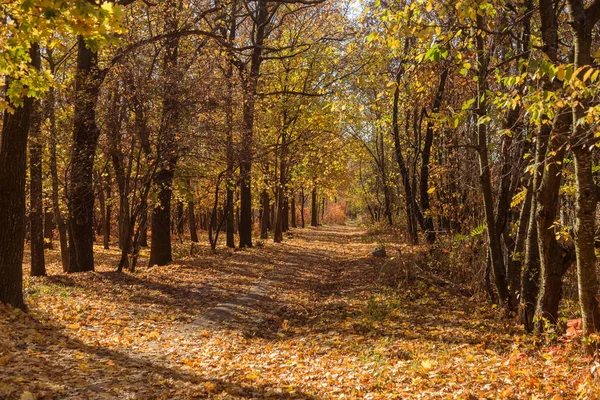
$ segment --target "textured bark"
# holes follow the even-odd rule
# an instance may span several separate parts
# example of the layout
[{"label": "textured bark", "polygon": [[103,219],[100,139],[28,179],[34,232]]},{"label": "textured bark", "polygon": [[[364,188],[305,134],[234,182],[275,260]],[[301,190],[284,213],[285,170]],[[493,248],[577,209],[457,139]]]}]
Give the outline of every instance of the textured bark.
[{"label": "textured bark", "polygon": [[287,197],[287,195],[284,195],[283,203],[282,218],[282,231],[285,232],[289,231],[289,222],[290,212],[289,201]]},{"label": "textured bark", "polygon": [[[429,165],[434,135],[433,128],[433,122],[430,117],[427,124],[424,144],[422,154],[422,158],[420,174],[420,182],[419,184],[421,209],[424,215],[424,221],[425,235],[427,242],[431,244],[435,242],[435,234],[433,220],[430,209],[429,192]],[[443,69],[436,93],[434,97],[431,113],[436,114],[439,112],[443,98],[448,73],[448,69]]]},{"label": "textured bark", "polygon": [[318,226],[318,209],[317,192],[317,188],[313,187],[311,194],[311,226],[316,227]]},{"label": "textured bark", "polygon": [[36,99],[33,103],[30,130],[30,204],[30,230],[31,276],[42,276],[46,275],[45,261],[44,256],[44,226],[42,182],[43,181],[42,160],[42,154],[43,148],[41,134],[41,129],[42,111],[40,101]]},{"label": "textured bark", "polygon": [[98,57],[97,53],[87,48],[83,37],[79,36],[77,40],[78,51],[75,84],[74,131],[69,182],[68,204],[70,213],[69,222],[70,259],[68,273],[81,272],[94,270],[94,257],[93,250],[94,238],[93,225],[94,201],[93,178],[93,165],[100,132],[96,124],[96,115],[95,108],[100,88],[105,74],[98,68]]},{"label": "textured bark", "polygon": [[191,241],[195,243],[199,242],[199,240],[197,234],[197,229],[196,218],[194,208],[194,202],[189,200],[188,205],[188,218],[190,233]]},{"label": "textured bark", "polygon": [[[584,332],[589,335],[600,331],[600,309],[598,287],[598,278],[596,272],[595,235],[595,226],[597,199],[594,178],[592,170],[593,162],[592,149],[595,142],[594,131],[591,127],[579,122],[584,117],[589,101],[588,99],[578,99],[579,101],[573,104],[573,128],[572,147],[575,158],[575,172],[577,184],[575,238],[575,246],[577,258],[578,289]],[[592,45],[592,31],[600,16],[597,3],[586,10],[583,0],[568,0],[570,21],[574,36],[574,69],[592,65],[591,49]],[[587,348],[588,352],[593,354],[600,344],[594,343]],[[581,80],[582,70],[577,77]]]},{"label": "textured bark", "polygon": [[253,134],[256,96],[264,42],[268,34],[267,26],[269,21],[268,5],[266,0],[256,0],[256,14],[253,19],[254,23],[254,36],[249,71],[242,71],[244,76],[243,127],[240,154],[240,201],[239,244],[240,248],[252,247],[252,204],[251,181],[251,172],[253,148]]},{"label": "textured bark", "polygon": [[53,249],[53,231],[55,226],[53,213],[50,208],[46,207],[44,214],[44,249]]},{"label": "textured bark", "polygon": [[[0,302],[19,308],[25,309],[22,286],[23,282],[22,264],[23,260],[25,229],[25,188],[27,161],[27,146],[31,115],[33,106],[33,99],[25,98],[22,106],[16,107],[13,113],[5,112],[2,127],[2,134],[0,142],[0,228],[0,291]],[[35,67],[40,68],[39,46],[35,45],[31,49],[32,63]]]},{"label": "textured bark", "polygon": [[[480,169],[480,182],[484,204],[485,218],[487,226],[489,250],[496,289],[498,293],[500,303],[509,312],[514,310],[515,304],[509,292],[501,245],[501,238],[497,233],[495,214],[491,181],[491,175],[488,154],[487,124],[481,122],[477,127],[477,140],[478,154]],[[476,115],[480,119],[487,115],[487,105],[485,95],[487,88],[487,71],[488,61],[481,29],[476,38],[478,68],[477,95],[477,110]],[[482,16],[477,14],[477,26],[483,28],[485,24]]]},{"label": "textured bark", "polygon": [[301,214],[301,227],[304,228],[305,228],[305,215],[304,217],[305,209],[305,200],[306,200],[304,192],[304,188],[302,188],[301,191]]},{"label": "textured bark", "polygon": [[572,118],[570,110],[563,110],[555,119],[548,145],[544,166],[544,172],[538,192],[536,216],[540,270],[539,277],[539,291],[537,299],[535,330],[541,332],[548,326],[554,326],[558,321],[558,308],[562,293],[562,279],[571,263],[567,262],[565,251],[557,240],[554,228],[559,208],[559,193],[562,176],[562,168],[565,151],[564,144],[565,138],[570,131]]},{"label": "textured bark", "polygon": [[[395,153],[396,159],[400,172],[404,189],[406,215],[408,227],[408,238],[409,244],[418,244],[418,237],[416,227],[416,220],[418,211],[413,193],[413,189],[410,182],[410,178],[408,169],[402,153],[402,147],[400,141],[399,114],[400,74],[397,74],[397,84],[394,92],[392,116],[392,132],[394,143]],[[406,124],[409,123],[407,118]]]},{"label": "textured bark", "polygon": [[291,198],[290,214],[291,220],[291,226],[292,228],[296,228],[297,227],[296,218],[296,206],[295,195],[293,194],[292,193]]},{"label": "textured bark", "polygon": [[[538,198],[544,172],[544,163],[552,127],[546,124],[540,127],[536,140],[535,165],[532,187],[532,201],[526,241],[526,258],[523,267],[521,285],[521,318],[525,328],[529,332],[534,329],[534,320],[536,305],[539,289],[540,261],[538,239],[538,228],[537,219],[539,204]],[[540,0],[539,5],[541,24],[541,32],[543,43],[543,50],[550,60],[556,63],[558,56],[558,28],[553,0]],[[550,82],[543,82],[547,88]]]},{"label": "textured bark", "polygon": [[[163,86],[162,114],[158,143],[161,168],[155,177],[155,184],[158,190],[158,203],[153,207],[152,214],[151,229],[152,233],[151,250],[149,264],[162,266],[172,262],[172,253],[170,223],[172,189],[173,179],[178,157],[178,153],[176,137],[180,113],[176,88],[178,84],[177,80],[179,41],[179,37],[171,37],[166,40],[161,73],[168,83]],[[177,5],[175,1],[171,0],[168,4],[165,17],[166,31],[175,32],[178,26],[177,15]]]},{"label": "textured bark", "polygon": [[269,195],[267,189],[263,189],[261,196],[261,205],[262,209],[261,222],[261,230],[260,239],[266,239],[268,238],[270,206]]},{"label": "textured bark", "polygon": [[522,266],[524,263],[524,252],[526,243],[529,221],[531,216],[531,212],[533,195],[533,180],[529,179],[527,186],[527,191],[518,221],[518,230],[515,240],[514,249],[508,260],[507,272],[510,294],[516,298],[521,295]]},{"label": "textured bark", "polygon": [[185,216],[184,205],[181,201],[177,203],[177,233],[178,235],[182,235],[184,234],[185,222]]},{"label": "textured bark", "polygon": [[50,150],[50,155],[49,164],[52,183],[52,208],[57,227],[59,234],[59,241],[61,256],[61,260],[63,272],[68,272],[69,258],[67,231],[67,225],[63,217],[60,204],[60,197],[59,180],[57,162],[57,146],[56,137],[57,133],[55,111],[55,95],[54,88],[50,88],[45,104],[50,126],[49,144]]}]

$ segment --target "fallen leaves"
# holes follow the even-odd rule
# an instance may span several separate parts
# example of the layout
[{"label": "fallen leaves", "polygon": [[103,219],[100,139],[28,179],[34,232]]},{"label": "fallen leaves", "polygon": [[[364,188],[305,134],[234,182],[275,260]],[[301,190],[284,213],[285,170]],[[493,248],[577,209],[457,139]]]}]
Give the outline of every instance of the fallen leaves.
[{"label": "fallen leaves", "polygon": [[[102,266],[97,273],[28,279],[30,314],[4,308],[0,309],[0,398],[21,399],[106,398],[181,399],[204,398],[344,398],[348,399],[429,398],[481,399],[486,398],[568,399],[596,391],[600,367],[583,358],[572,341],[554,343],[553,347],[539,347],[515,325],[501,322],[487,304],[415,280],[408,286],[395,291],[380,285],[371,259],[362,257],[372,245],[353,228],[322,228],[298,232],[283,246],[269,245],[247,251],[204,255],[181,264],[142,270],[135,274],[115,274]],[[220,304],[236,304],[267,279],[274,284],[246,311],[207,328],[192,323]]]}]

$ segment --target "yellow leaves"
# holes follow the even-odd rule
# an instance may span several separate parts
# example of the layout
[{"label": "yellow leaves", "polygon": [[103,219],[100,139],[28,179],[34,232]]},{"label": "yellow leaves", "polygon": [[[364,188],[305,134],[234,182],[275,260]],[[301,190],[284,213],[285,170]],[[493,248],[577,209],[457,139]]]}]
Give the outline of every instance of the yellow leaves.
[{"label": "yellow leaves", "polygon": [[22,393],[20,397],[20,400],[35,400],[34,394],[28,391],[26,391]]},{"label": "yellow leaves", "polygon": [[7,365],[7,364],[12,358],[13,357],[11,353],[9,353],[2,356],[0,356],[0,367],[3,367]]},{"label": "yellow leaves", "polygon": [[433,368],[434,368],[434,361],[428,359],[421,361],[421,366],[424,371],[427,372]]},{"label": "yellow leaves", "polygon": [[245,379],[251,381],[255,381],[259,379],[261,375],[260,374],[258,371],[251,371],[251,372],[245,375]]},{"label": "yellow leaves", "polygon": [[156,331],[153,331],[146,335],[146,337],[149,339],[154,340],[159,340],[160,338],[160,333]]},{"label": "yellow leaves", "polygon": [[527,189],[525,186],[525,188],[513,196],[511,203],[511,208],[513,208],[517,206],[523,202],[527,194]]},{"label": "yellow leaves", "polygon": [[79,324],[75,323],[67,325],[67,328],[74,330],[78,330],[82,327]]},{"label": "yellow leaves", "polygon": [[218,389],[218,387],[215,383],[208,381],[203,384],[205,391],[209,393],[217,393]]}]

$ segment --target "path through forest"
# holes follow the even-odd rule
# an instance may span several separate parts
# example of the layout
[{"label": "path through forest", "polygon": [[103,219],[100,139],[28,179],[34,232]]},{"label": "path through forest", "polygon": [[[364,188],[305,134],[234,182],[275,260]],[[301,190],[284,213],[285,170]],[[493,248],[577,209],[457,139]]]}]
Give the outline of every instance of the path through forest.
[{"label": "path through forest", "polygon": [[372,258],[369,253],[385,239],[372,237],[357,227],[329,226],[294,230],[281,245],[268,242],[245,251],[196,249],[194,257],[189,255],[189,244],[178,245],[178,262],[168,267],[143,268],[136,274],[113,273],[119,251],[98,249],[100,266],[95,273],[64,275],[53,266],[48,277],[27,279],[26,288],[30,313],[0,309],[0,398],[33,399],[109,399],[270,398],[289,399],[356,398],[571,398],[588,383],[589,366],[569,344],[561,341],[537,348],[513,323],[502,322],[493,308],[483,301],[447,287],[441,287],[406,270],[391,287],[382,272],[397,268],[410,268],[413,257],[427,250],[388,243],[388,258]]}]

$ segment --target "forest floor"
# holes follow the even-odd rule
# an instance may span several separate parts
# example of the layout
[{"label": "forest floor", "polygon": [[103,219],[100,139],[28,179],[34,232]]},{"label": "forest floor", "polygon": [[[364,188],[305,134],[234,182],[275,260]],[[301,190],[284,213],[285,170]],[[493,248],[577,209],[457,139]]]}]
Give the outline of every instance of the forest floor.
[{"label": "forest floor", "polygon": [[[177,262],[167,267],[140,268],[138,273],[115,273],[118,251],[97,248],[97,272],[72,275],[61,274],[57,264],[58,251],[49,251],[49,277],[25,279],[28,314],[0,307],[0,399],[174,399],[217,398],[334,399],[402,398],[515,399],[572,399],[585,394],[594,399],[594,364],[581,354],[578,343],[563,338],[540,344],[522,331],[514,321],[502,321],[497,310],[483,300],[448,286],[437,285],[406,270],[389,286],[384,271],[400,263],[410,266],[411,256],[428,250],[384,242],[386,238],[370,236],[357,227],[328,226],[293,230],[282,244],[267,243],[242,252],[222,249],[215,253],[198,244],[192,257],[189,242],[177,246]],[[387,244],[388,258],[374,258],[369,253],[381,243]]]}]

